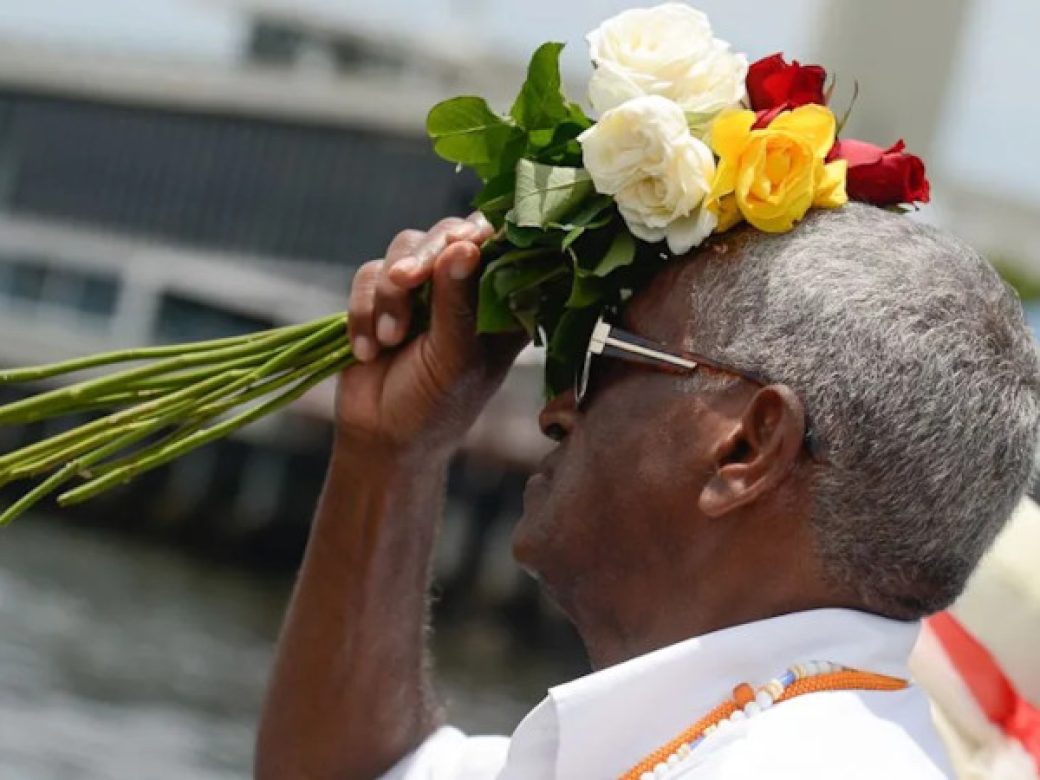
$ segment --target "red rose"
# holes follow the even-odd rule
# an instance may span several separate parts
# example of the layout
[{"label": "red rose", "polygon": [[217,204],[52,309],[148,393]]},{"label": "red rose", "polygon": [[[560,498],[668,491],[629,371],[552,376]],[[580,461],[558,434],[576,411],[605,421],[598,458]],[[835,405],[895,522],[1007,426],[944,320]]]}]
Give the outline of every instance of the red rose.
[{"label": "red rose", "polygon": [[752,63],[749,68],[746,83],[751,109],[757,112],[772,109],[791,109],[810,103],[825,105],[824,86],[827,72],[819,65],[801,65],[796,60],[788,64],[780,52]]},{"label": "red rose", "polygon": [[857,140],[838,140],[828,156],[828,161],[843,159],[848,161],[846,188],[849,198],[881,206],[918,202],[927,203],[930,198],[930,187],[922,160],[918,157],[904,152],[905,144],[901,139],[888,150]]}]

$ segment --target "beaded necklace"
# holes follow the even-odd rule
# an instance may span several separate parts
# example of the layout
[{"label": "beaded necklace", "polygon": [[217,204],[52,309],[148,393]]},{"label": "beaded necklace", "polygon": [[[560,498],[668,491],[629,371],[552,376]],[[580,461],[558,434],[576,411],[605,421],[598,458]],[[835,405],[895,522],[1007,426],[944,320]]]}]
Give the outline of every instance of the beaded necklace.
[{"label": "beaded necklace", "polygon": [[651,753],[621,776],[621,780],[661,780],[686,761],[707,736],[716,731],[723,731],[738,722],[754,716],[778,703],[807,693],[842,690],[866,690],[893,691],[905,689],[909,684],[906,680],[848,668],[825,661],[816,661],[792,666],[781,676],[770,681],[756,690],[746,683],[741,683],[733,689],[732,698],[725,701],[670,741]]}]

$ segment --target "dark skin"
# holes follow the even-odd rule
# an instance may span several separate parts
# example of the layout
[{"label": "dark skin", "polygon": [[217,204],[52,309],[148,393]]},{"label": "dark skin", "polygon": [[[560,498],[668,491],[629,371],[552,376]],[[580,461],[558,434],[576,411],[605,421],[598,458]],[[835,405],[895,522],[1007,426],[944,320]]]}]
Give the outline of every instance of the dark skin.
[{"label": "dark skin", "polygon": [[[805,413],[796,393],[784,385],[761,386],[742,379],[699,383],[609,359],[579,412],[567,392],[548,404],[540,415],[541,428],[562,440],[541,469],[549,479],[536,479],[525,496],[525,513],[514,533],[514,553],[519,562],[536,575],[578,628],[595,669],[610,665],[693,636],[771,616],[822,606],[858,606],[854,597],[828,584],[814,555],[809,517],[810,459],[804,447]],[[701,265],[693,260],[671,266],[631,300],[624,313],[624,328],[673,348],[697,350],[696,334],[691,331],[686,291],[696,284]]]},{"label": "dark skin", "polygon": [[[258,737],[256,777],[315,780],[376,778],[422,742],[443,720],[431,690],[425,646],[427,591],[449,459],[523,344],[517,339],[486,339],[473,335],[479,246],[491,229],[477,215],[467,221],[445,220],[426,233],[406,230],[391,243],[385,260],[365,264],[355,278],[350,301],[351,333],[361,364],[343,373],[337,400],[337,437],[303,565],[283,630]],[[810,463],[803,445],[806,415],[797,396],[785,385],[760,386],[744,380],[700,383],[614,361],[605,361],[585,405],[578,411],[569,392],[548,403],[539,420],[543,432],[560,441],[525,493],[525,512],[514,534],[514,553],[576,624],[596,669],[714,630],[799,610],[830,606],[860,607],[854,596],[826,581],[813,551],[809,512]],[[697,282],[697,255],[671,265],[628,303],[624,327],[673,348],[696,349],[685,293]],[[404,345],[411,294],[430,277],[434,285],[431,331]]]}]

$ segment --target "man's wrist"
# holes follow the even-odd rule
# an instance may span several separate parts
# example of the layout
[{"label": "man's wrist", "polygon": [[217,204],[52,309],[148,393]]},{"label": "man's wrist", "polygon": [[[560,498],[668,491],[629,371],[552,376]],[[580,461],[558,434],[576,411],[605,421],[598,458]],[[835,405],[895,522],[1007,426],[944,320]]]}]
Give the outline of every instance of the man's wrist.
[{"label": "man's wrist", "polygon": [[367,437],[361,437],[337,431],[334,436],[330,462],[330,474],[363,473],[375,471],[393,473],[399,470],[424,470],[446,467],[457,450],[458,446],[435,446],[420,442],[400,443]]}]

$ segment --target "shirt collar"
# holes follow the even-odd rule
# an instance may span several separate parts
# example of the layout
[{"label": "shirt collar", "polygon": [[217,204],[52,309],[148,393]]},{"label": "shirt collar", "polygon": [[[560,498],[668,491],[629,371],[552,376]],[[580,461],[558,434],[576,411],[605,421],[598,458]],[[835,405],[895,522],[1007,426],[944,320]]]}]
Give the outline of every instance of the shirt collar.
[{"label": "shirt collar", "polygon": [[686,640],[550,689],[548,697],[527,717],[514,734],[514,749],[526,743],[555,741],[555,777],[616,777],[727,698],[736,684],[746,681],[756,687],[777,676],[794,663],[818,660],[907,679],[907,661],[921,627],[918,622],[901,622],[854,610],[824,609],[790,614],[720,630],[701,637]]}]

